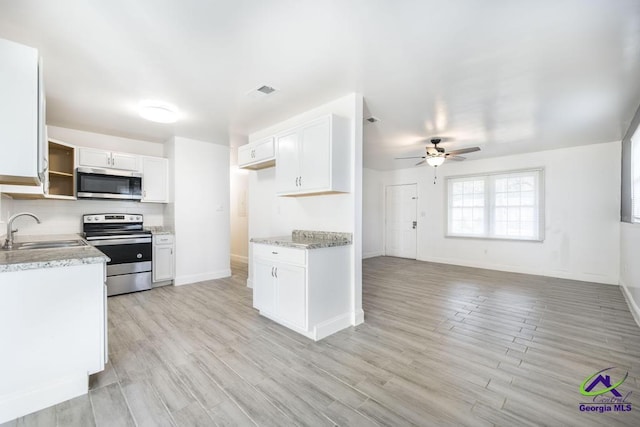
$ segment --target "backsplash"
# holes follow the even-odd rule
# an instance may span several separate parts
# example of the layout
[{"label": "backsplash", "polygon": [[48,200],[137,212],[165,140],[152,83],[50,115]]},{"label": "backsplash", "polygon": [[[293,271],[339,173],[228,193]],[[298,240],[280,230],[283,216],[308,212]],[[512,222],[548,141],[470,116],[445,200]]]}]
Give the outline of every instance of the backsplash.
[{"label": "backsplash", "polygon": [[[21,200],[2,198],[2,213],[0,218],[6,221],[8,216],[20,212],[31,212],[40,218],[42,224],[37,224],[32,218],[18,218],[14,224],[19,230],[20,235],[57,234],[80,233],[82,228],[81,222],[83,214],[106,213],[132,213],[144,215],[144,225],[149,226],[163,226],[163,219],[164,205],[160,204],[110,200],[79,200],[75,201],[59,200]],[[5,234],[4,229],[0,234]]]}]

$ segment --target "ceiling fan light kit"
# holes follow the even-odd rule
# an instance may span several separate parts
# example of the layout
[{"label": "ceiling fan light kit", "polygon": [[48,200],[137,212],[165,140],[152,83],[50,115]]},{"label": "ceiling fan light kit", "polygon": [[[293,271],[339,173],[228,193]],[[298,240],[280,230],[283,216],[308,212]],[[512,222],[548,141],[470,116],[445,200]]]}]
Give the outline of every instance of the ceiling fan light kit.
[{"label": "ceiling fan light kit", "polygon": [[426,161],[429,165],[433,167],[437,167],[443,164],[445,160],[445,157],[441,156],[433,156],[427,158]]},{"label": "ceiling fan light kit", "polygon": [[450,151],[451,152],[446,153],[444,148],[437,146],[441,142],[441,138],[433,138],[429,141],[433,144],[433,147],[425,147],[426,152],[426,156],[420,156],[397,158],[395,159],[407,159],[418,158],[423,159],[415,165],[418,166],[424,164],[425,162],[429,165],[435,168],[443,164],[446,159],[461,161],[466,159],[458,154],[462,154],[480,151],[480,147],[472,147]]}]

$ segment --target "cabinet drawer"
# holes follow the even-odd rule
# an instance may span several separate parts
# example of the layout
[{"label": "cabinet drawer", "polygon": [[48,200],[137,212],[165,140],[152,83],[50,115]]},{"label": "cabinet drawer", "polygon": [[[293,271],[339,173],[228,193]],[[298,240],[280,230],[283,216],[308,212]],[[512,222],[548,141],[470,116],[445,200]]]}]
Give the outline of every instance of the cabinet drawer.
[{"label": "cabinet drawer", "polygon": [[174,236],[172,235],[154,235],[153,238],[153,243],[156,244],[173,244],[174,242]]},{"label": "cabinet drawer", "polygon": [[306,250],[286,247],[254,243],[253,256],[275,261],[292,264],[305,265],[306,263]]}]

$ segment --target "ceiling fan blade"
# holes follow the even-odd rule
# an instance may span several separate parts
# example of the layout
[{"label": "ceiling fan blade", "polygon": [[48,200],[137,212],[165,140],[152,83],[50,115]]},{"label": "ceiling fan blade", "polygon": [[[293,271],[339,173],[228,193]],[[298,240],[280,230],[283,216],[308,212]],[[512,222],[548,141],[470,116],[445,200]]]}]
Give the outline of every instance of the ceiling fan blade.
[{"label": "ceiling fan blade", "polygon": [[478,147],[469,147],[471,148],[466,148],[462,149],[449,151],[448,154],[452,154],[453,155],[469,153],[473,152],[480,151],[480,148]]},{"label": "ceiling fan blade", "polygon": [[466,159],[466,157],[459,156],[446,154],[445,157],[447,160],[462,161]]},{"label": "ceiling fan blade", "polygon": [[425,159],[425,156],[414,156],[412,157],[403,157],[395,158],[396,160],[401,159],[415,159],[420,158]]},{"label": "ceiling fan blade", "polygon": [[415,166],[418,166],[423,164],[426,163],[426,160],[423,160],[415,164]]}]

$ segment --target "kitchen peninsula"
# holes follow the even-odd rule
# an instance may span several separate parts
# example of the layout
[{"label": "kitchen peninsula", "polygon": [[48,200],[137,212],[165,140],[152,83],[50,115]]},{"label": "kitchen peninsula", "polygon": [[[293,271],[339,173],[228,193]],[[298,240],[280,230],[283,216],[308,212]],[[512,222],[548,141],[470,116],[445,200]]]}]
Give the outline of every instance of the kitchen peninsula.
[{"label": "kitchen peninsula", "polygon": [[254,306],[263,315],[307,337],[317,341],[351,325],[351,315],[352,299],[349,285],[351,233],[294,230],[290,236],[251,239],[253,258],[252,262]]},{"label": "kitchen peninsula", "polygon": [[[41,246],[45,249],[0,250],[0,379],[0,423],[10,420],[86,393],[88,389],[88,375],[104,370],[107,359],[107,334],[105,264],[109,259],[97,249],[87,244],[77,235],[49,235],[41,238],[24,236],[16,241],[17,247]],[[72,245],[56,247],[56,241],[61,245]]]}]

